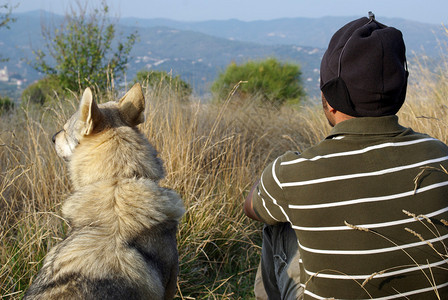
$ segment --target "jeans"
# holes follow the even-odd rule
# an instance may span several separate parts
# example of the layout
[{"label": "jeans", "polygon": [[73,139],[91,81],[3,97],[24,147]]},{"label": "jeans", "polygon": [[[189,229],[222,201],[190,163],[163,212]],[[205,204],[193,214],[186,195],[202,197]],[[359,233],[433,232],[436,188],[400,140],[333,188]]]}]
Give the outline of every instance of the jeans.
[{"label": "jeans", "polygon": [[300,255],[299,255],[297,238],[289,223],[282,223],[274,226],[264,225],[263,232],[262,254],[261,260],[255,281],[255,288],[254,288],[256,299],[282,300],[285,299],[303,299],[303,289],[300,285],[300,270],[299,263]]}]

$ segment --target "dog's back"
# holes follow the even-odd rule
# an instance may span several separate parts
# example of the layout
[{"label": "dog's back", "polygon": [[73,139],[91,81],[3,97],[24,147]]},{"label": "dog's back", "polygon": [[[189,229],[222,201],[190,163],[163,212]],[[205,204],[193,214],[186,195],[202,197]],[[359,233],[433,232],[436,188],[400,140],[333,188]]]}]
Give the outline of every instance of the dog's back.
[{"label": "dog's back", "polygon": [[78,111],[55,138],[57,153],[69,161],[70,173],[75,191],[63,204],[62,213],[71,226],[70,235],[48,253],[43,266],[26,294],[25,299],[173,299],[176,290],[178,263],[176,236],[178,222],[184,212],[182,201],[174,191],[160,187],[157,182],[163,177],[163,167],[155,151],[146,139],[134,126],[141,122],[144,104],[140,86],[134,86],[119,103],[105,104],[99,107],[92,101],[90,91],[85,92]]}]

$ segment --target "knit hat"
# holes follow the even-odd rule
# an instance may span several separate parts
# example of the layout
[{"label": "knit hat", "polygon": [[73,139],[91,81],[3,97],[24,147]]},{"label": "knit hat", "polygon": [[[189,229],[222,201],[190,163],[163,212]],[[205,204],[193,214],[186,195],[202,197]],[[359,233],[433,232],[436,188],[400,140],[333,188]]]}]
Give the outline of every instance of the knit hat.
[{"label": "knit hat", "polygon": [[404,102],[406,93],[408,72],[406,64],[405,47],[402,34],[399,30],[382,24],[376,21],[373,14],[369,11],[369,18],[364,17],[350,22],[337,31],[332,38],[322,60],[320,73],[321,79],[320,87],[328,103],[337,110],[354,117],[376,117],[396,114]]}]

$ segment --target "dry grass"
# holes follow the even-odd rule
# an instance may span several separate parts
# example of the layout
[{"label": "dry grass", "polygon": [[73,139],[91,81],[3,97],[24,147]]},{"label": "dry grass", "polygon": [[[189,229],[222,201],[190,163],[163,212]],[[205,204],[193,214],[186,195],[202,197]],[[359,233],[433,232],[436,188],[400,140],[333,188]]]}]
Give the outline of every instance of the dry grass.
[{"label": "dry grass", "polygon": [[[181,103],[172,95],[164,95],[148,90],[146,122],[141,128],[159,152],[165,163],[167,176],[161,184],[179,191],[184,200],[187,212],[181,223],[178,238],[180,261],[179,289],[177,297],[181,299],[247,299],[253,297],[252,288],[260,252],[261,238],[260,234],[261,224],[249,220],[243,215],[242,204],[249,189],[267,163],[275,157],[288,150],[302,150],[322,139],[330,129],[318,105],[307,105],[299,110],[285,107],[279,110],[239,101],[232,97],[220,104]],[[74,110],[75,103],[48,110],[37,109],[30,107],[0,117],[0,241],[0,293],[4,299],[19,299],[37,271],[46,252],[65,235],[66,226],[60,215],[60,204],[70,192],[70,185],[65,165],[56,155],[50,138]],[[448,142],[447,118],[448,106],[448,87],[446,77],[433,79],[433,74],[427,74],[426,80],[410,87],[408,101],[400,114],[401,123]]]},{"label": "dry grass", "polygon": [[[178,238],[180,258],[179,299],[246,299],[252,296],[252,286],[260,250],[260,225],[248,220],[242,212],[242,204],[247,192],[267,162],[288,149],[303,149],[322,137],[326,126],[318,108],[307,108],[299,115],[296,110],[284,108],[280,110],[259,107],[249,104],[242,105],[232,98],[220,104],[181,103],[171,95],[161,95],[160,91],[147,91],[147,109],[146,122],[141,128],[159,152],[165,163],[167,175],[162,184],[180,192],[188,210],[180,226]],[[6,299],[19,299],[29,284],[32,277],[36,274],[47,251],[65,235],[66,226],[60,215],[60,204],[70,192],[70,184],[65,165],[56,155],[50,138],[74,110],[76,106],[76,101],[51,109],[28,107],[1,117],[0,126],[0,227],[0,294]]]},{"label": "dry grass", "polygon": [[403,125],[412,128],[416,131],[426,133],[446,143],[448,142],[448,74],[446,70],[448,70],[448,56],[447,59],[441,61],[439,66],[435,71],[431,71],[423,65],[416,65],[411,72],[412,80],[413,84],[408,87],[407,99],[404,106],[398,114]]}]

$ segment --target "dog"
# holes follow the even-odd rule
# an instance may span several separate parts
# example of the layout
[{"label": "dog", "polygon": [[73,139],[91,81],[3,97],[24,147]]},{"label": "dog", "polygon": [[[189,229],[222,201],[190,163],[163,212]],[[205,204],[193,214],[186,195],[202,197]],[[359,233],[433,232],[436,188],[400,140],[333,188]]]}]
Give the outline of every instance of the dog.
[{"label": "dog", "polygon": [[136,126],[144,121],[145,101],[141,86],[137,83],[117,102],[113,101],[97,105],[89,88],[84,91],[77,111],[53,138],[57,154],[68,163],[70,177],[74,191],[62,205],[62,214],[71,227],[66,238],[49,251],[39,272],[26,293],[23,299],[173,299],[177,289],[178,259],[176,236],[178,224],[185,211],[181,197],[172,190],[159,186],[158,182],[164,177],[164,168],[155,150]]}]

